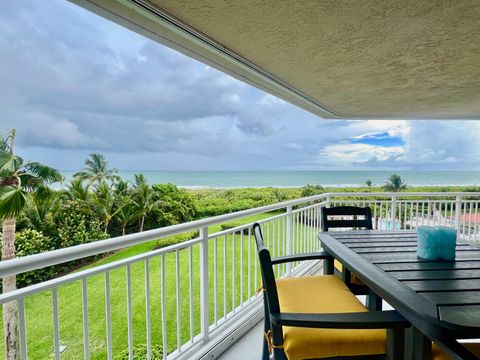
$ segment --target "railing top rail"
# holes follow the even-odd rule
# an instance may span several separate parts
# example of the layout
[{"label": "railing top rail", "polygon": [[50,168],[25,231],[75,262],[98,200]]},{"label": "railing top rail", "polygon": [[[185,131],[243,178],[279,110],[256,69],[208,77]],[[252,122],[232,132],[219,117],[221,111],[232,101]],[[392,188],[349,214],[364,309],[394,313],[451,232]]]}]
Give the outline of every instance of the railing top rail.
[{"label": "railing top rail", "polygon": [[382,196],[389,197],[394,196],[398,198],[401,197],[418,196],[439,197],[470,196],[480,196],[480,192],[335,192],[323,194],[332,197],[340,196],[345,197],[368,196],[370,197],[375,196]]},{"label": "railing top rail", "polygon": [[185,232],[197,230],[201,228],[223,223],[248,216],[256,215],[289,207],[326,199],[333,197],[356,197],[360,196],[377,197],[391,197],[393,196],[397,198],[411,196],[448,197],[457,196],[480,196],[480,192],[391,192],[362,192],[354,193],[336,192],[334,193],[325,193],[308,197],[286,201],[274,204],[217,216],[194,221],[127,235],[61,249],[0,262],[0,277],[4,277],[8,275],[21,273],[88,257],[116,250],[145,242],[159,239]]},{"label": "railing top rail", "polygon": [[136,233],[93,242],[33,255],[13,259],[0,262],[0,278],[8,275],[21,273],[75,260],[116,250],[145,242],[163,238],[185,232],[197,230],[201,228],[223,223],[236,219],[282,209],[288,206],[293,206],[323,199],[327,196],[326,193],[314,196],[298,199],[286,201],[274,204],[217,216],[194,221]]}]

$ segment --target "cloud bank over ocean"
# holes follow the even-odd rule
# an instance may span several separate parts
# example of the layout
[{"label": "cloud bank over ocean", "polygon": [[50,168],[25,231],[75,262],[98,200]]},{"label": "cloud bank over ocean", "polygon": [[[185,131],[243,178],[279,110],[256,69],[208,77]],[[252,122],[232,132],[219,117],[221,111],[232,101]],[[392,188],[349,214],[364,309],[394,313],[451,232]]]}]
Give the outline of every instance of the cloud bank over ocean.
[{"label": "cloud bank over ocean", "polygon": [[5,0],[0,19],[0,130],[17,127],[19,151],[27,158],[43,161],[61,169],[78,169],[88,154],[93,151],[104,152],[114,166],[122,169],[219,170],[242,169],[453,169],[480,169],[480,121],[326,121],[260,91],[67,2],[56,0],[46,2]]}]

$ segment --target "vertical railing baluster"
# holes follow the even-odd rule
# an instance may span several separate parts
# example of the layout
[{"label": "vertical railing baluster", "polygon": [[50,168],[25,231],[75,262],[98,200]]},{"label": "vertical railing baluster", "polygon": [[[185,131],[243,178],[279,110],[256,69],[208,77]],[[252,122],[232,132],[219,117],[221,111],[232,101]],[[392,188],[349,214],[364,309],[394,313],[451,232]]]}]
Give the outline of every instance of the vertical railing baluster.
[{"label": "vertical railing baluster", "polygon": [[150,360],[151,358],[151,326],[150,303],[150,285],[149,262],[149,258],[146,258],[144,263],[145,283],[145,300],[146,322],[146,335],[147,355],[147,359]]},{"label": "vertical railing baluster", "polygon": [[[292,254],[292,240],[293,222],[292,207],[290,204],[288,207],[287,205],[286,216],[286,253],[285,255],[287,256]],[[291,264],[290,262],[286,264],[286,273],[287,277],[290,274],[291,270]]]},{"label": "vertical railing baluster", "polygon": [[251,301],[252,297],[251,288],[251,249],[252,251],[251,243],[252,239],[251,238],[251,227],[248,227],[248,250],[247,248],[248,253],[248,257],[247,262],[248,260],[247,277],[248,284],[247,289],[248,293],[248,297]]},{"label": "vertical railing baluster", "polygon": [[53,316],[54,334],[54,355],[56,360],[58,360],[61,358],[60,351],[60,347],[59,326],[58,303],[58,292],[56,287],[52,287],[52,312]]},{"label": "vertical railing baluster", "polygon": [[395,227],[396,211],[396,207],[397,199],[396,195],[392,195],[391,200],[391,231],[395,231]]},{"label": "vertical railing baluster", "polygon": [[166,359],[168,352],[167,330],[166,307],[165,295],[166,291],[165,278],[165,254],[161,254],[160,280],[161,284],[160,283],[161,289],[161,311],[162,333],[162,347],[163,359]]},{"label": "vertical railing baluster", "polygon": [[471,240],[472,230],[472,219],[473,213],[472,211],[473,203],[474,202],[470,201],[469,210],[469,222],[468,237],[469,241]]},{"label": "vertical railing baluster", "polygon": [[244,258],[243,253],[243,229],[244,228],[240,229],[240,292],[240,302],[239,304],[242,308],[243,306],[243,292],[244,288],[243,283],[243,278],[244,266],[243,262]]},{"label": "vertical railing baluster", "polygon": [[83,326],[84,348],[84,358],[88,360],[90,358],[89,347],[89,334],[88,311],[88,295],[87,282],[86,278],[82,278],[82,306]]},{"label": "vertical railing baluster", "polygon": [[217,325],[218,317],[218,257],[217,253],[218,243],[218,239],[216,236],[214,239],[214,253],[213,257],[214,263],[213,268],[214,266],[214,324]]},{"label": "vertical railing baluster", "polygon": [[209,238],[208,234],[210,229],[206,226],[201,228],[200,234],[201,236],[200,251],[201,255],[200,268],[200,302],[201,328],[202,338],[204,342],[208,342],[209,338],[209,269],[208,261],[209,255]]},{"label": "vertical railing baluster", "polygon": [[232,278],[232,313],[236,312],[235,311],[235,302],[236,290],[235,292],[236,284],[236,275],[235,270],[236,260],[235,262],[236,253],[235,244],[236,246],[235,232],[233,232],[232,237],[233,235],[232,250],[232,274],[231,272]]},{"label": "vertical railing baluster", "polygon": [[110,272],[106,270],[105,275],[105,307],[106,325],[106,329],[107,351],[107,360],[113,360],[112,343],[112,334],[111,317],[111,313],[110,290]]},{"label": "vertical railing baluster", "polygon": [[227,236],[225,233],[224,237],[223,256],[223,288],[224,286],[223,293],[224,317],[226,320],[227,316]]},{"label": "vertical railing baluster", "polygon": [[181,352],[182,345],[181,330],[182,323],[181,318],[181,294],[180,289],[181,285],[180,270],[180,255],[179,250],[175,250],[175,269],[176,291],[176,326],[177,334],[176,332],[177,342],[177,351]]},{"label": "vertical railing baluster", "polygon": [[131,280],[131,267],[129,263],[126,267],[126,280],[127,302],[127,319],[128,341],[128,352],[129,360],[133,360],[133,330],[132,307],[132,303]]},{"label": "vertical railing baluster", "polygon": [[190,246],[189,249],[189,304],[189,322],[190,340],[192,344],[194,340],[194,305],[193,298],[194,300],[193,291],[193,261],[192,246]]},{"label": "vertical railing baluster", "polygon": [[459,238],[461,234],[460,227],[460,222],[461,214],[462,200],[461,196],[457,195],[456,197],[455,206],[455,226],[457,230],[457,235]]},{"label": "vertical railing baluster", "polygon": [[383,221],[384,223],[383,216],[383,201],[380,201],[379,214],[379,224],[378,229],[382,229],[383,227]]},{"label": "vertical railing baluster", "polygon": [[478,228],[478,202],[475,202],[475,208],[474,212],[475,216],[474,225],[474,241],[477,240]]},{"label": "vertical railing baluster", "polygon": [[27,360],[28,356],[27,344],[26,323],[25,309],[24,298],[20,298],[17,300],[18,314],[19,329],[20,343],[20,356],[22,360]]}]

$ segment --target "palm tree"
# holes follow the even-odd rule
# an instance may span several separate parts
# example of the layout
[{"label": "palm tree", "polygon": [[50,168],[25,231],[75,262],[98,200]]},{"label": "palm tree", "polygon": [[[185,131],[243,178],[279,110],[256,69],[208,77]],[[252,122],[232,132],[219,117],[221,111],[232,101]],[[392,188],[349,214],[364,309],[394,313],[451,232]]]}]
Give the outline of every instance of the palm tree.
[{"label": "palm tree", "polygon": [[65,192],[65,196],[70,200],[76,200],[74,199],[81,200],[87,202],[89,201],[90,195],[89,191],[88,186],[83,184],[83,180],[79,178],[73,178],[70,183],[67,187],[67,191]]},{"label": "palm tree", "polygon": [[134,198],[136,203],[139,216],[139,231],[142,232],[144,228],[145,220],[155,207],[159,205],[161,201],[158,199],[158,195],[149,185],[145,183],[139,182],[136,186],[134,191]]},{"label": "palm tree", "polygon": [[143,184],[147,185],[148,183],[146,178],[144,174],[143,173],[139,173],[134,175],[134,183],[136,187],[138,187]]},{"label": "palm tree", "polygon": [[121,200],[124,205],[120,211],[116,214],[116,218],[120,225],[121,229],[122,235],[126,235],[126,228],[129,224],[138,219],[139,215],[137,208],[137,204],[126,196],[123,196]]},{"label": "palm tree", "polygon": [[114,189],[116,194],[119,195],[125,195],[128,193],[129,189],[129,182],[122,179],[120,179],[114,183]]},{"label": "palm tree", "polygon": [[104,227],[104,232],[108,234],[108,227],[111,221],[122,209],[126,204],[119,201],[118,195],[115,193],[105,181],[103,181],[98,185],[96,189],[92,200],[92,204],[96,213],[100,216]]},{"label": "palm tree", "polygon": [[[25,216],[26,226],[21,227],[27,227],[44,233],[51,233],[56,228],[55,219],[61,208],[61,203],[59,194],[55,192],[54,195],[49,198],[40,200],[34,197],[29,197],[27,200],[27,205],[22,212]],[[17,226],[18,224],[18,218],[17,220]]]},{"label": "palm tree", "polygon": [[370,190],[373,185],[373,183],[369,178],[365,183]]},{"label": "palm tree", "polygon": [[407,184],[402,180],[400,176],[396,174],[392,174],[389,178],[389,181],[384,185],[384,189],[387,191],[395,192],[399,192],[406,189],[407,188]]},{"label": "palm tree", "polygon": [[[51,197],[53,193],[48,186],[52,183],[62,181],[62,176],[58,171],[52,168],[36,162],[25,162],[21,157],[14,154],[15,130],[13,129],[4,137],[0,137],[0,218],[2,222],[2,261],[15,258],[15,242],[16,218],[24,211],[29,193],[38,201],[42,201]],[[6,359],[19,359],[17,332],[17,312],[16,301],[3,304],[4,335]],[[11,275],[3,278],[3,292],[9,292],[16,289],[16,275]]]},{"label": "palm tree", "polygon": [[87,180],[89,186],[95,183],[99,184],[104,181],[114,181],[119,179],[118,170],[114,168],[110,169],[108,167],[108,162],[104,155],[100,153],[91,153],[85,161],[85,166],[82,171],[78,172],[73,175],[74,178],[78,178],[82,180]]}]

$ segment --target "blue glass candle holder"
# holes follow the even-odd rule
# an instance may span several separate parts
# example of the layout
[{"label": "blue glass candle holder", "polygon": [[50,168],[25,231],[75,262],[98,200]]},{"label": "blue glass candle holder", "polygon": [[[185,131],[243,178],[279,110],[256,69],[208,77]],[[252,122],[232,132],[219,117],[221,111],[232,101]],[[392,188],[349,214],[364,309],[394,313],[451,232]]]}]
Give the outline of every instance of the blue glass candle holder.
[{"label": "blue glass candle holder", "polygon": [[423,259],[435,261],[436,260],[440,260],[451,261],[455,260],[455,255],[457,231],[453,228],[445,227],[419,226],[417,229],[417,256]]}]

